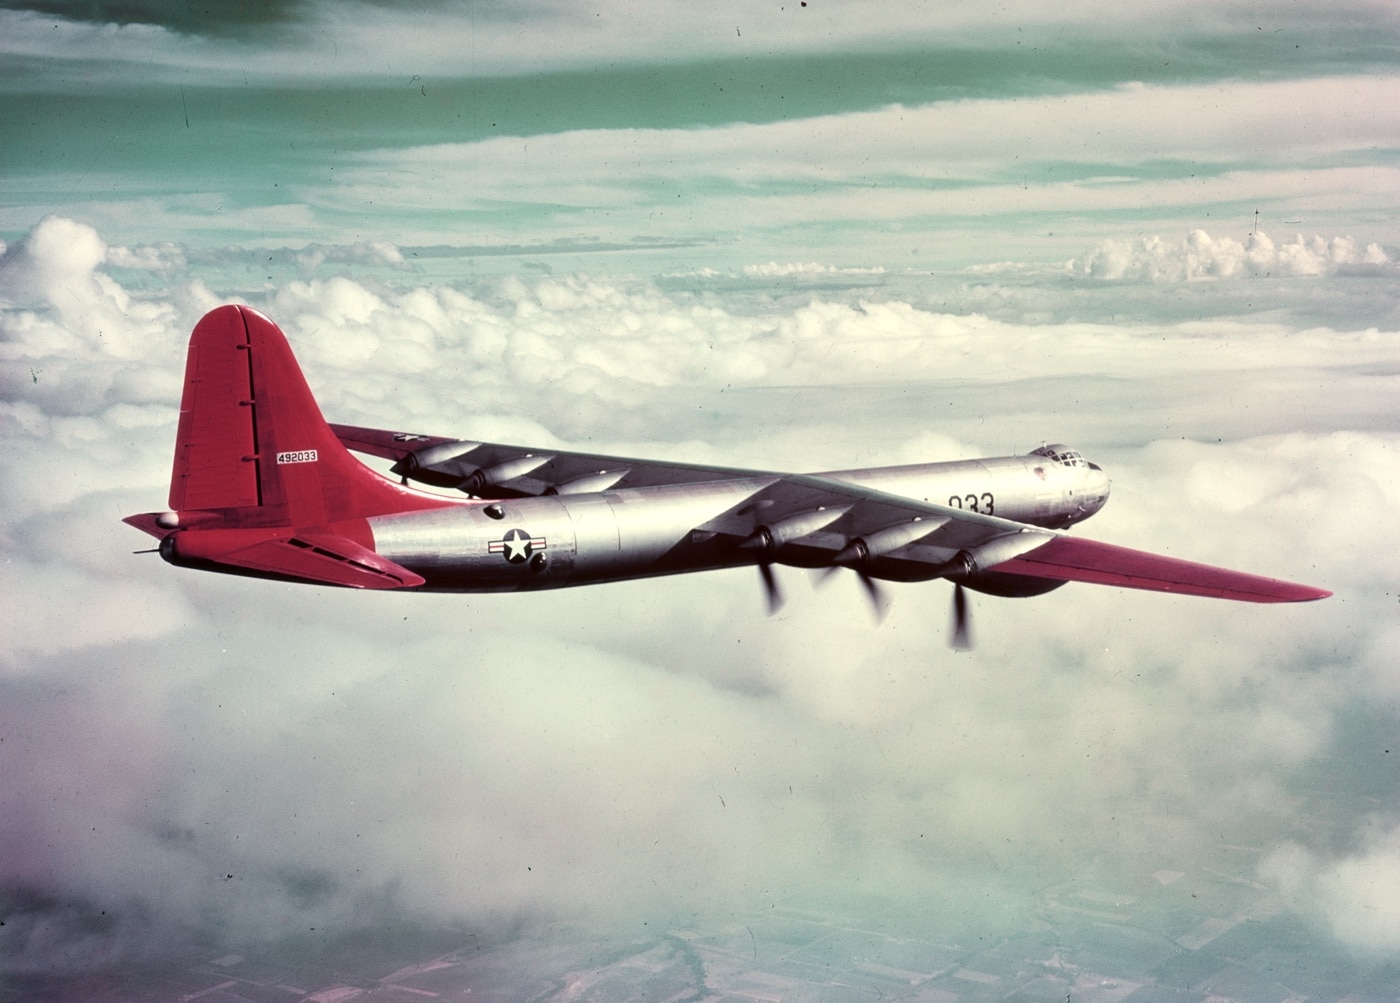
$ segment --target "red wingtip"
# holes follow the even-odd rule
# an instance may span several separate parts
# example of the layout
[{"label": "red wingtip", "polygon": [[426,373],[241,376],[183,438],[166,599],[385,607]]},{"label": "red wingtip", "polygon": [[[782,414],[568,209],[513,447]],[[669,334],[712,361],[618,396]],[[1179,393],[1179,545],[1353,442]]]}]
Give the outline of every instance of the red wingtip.
[{"label": "red wingtip", "polygon": [[1149,590],[1262,603],[1314,601],[1333,595],[1329,590],[1196,563],[1075,537],[1059,536],[1036,549],[996,566],[997,571],[1055,580],[1077,581]]}]

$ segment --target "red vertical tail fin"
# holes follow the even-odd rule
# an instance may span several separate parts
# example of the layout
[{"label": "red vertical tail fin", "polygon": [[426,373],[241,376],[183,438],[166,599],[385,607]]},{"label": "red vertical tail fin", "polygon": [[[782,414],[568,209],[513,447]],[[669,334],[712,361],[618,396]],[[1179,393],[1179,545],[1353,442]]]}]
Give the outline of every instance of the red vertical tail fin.
[{"label": "red vertical tail fin", "polygon": [[271,320],[247,306],[224,306],[211,311],[196,325],[190,341],[169,500],[175,512],[235,509],[259,509],[240,522],[310,526],[449,504],[407,489],[367,468],[342,445],[325,421],[283,334]]},{"label": "red vertical tail fin", "polygon": [[215,308],[198,322],[190,339],[167,513],[132,516],[125,521],[162,539],[161,552],[172,563],[276,578],[369,588],[392,588],[422,584],[423,578],[376,555],[367,518],[459,504],[405,487],[365,466],[343,446],[325,421],[283,334],[272,321],[247,306]]}]

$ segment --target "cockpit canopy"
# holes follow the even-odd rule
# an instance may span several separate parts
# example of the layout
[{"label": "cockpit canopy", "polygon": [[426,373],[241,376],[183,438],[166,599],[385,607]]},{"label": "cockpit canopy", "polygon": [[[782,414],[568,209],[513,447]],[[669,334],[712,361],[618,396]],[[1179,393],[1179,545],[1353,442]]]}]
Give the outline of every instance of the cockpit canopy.
[{"label": "cockpit canopy", "polygon": [[1063,444],[1055,443],[1050,443],[1032,451],[1032,455],[1039,455],[1059,464],[1070,467],[1087,465],[1081,453]]},{"label": "cockpit canopy", "polygon": [[1095,465],[1085,460],[1080,452],[1063,444],[1050,443],[1032,451],[1032,455],[1039,455],[1063,466],[1070,467],[1088,467],[1096,469]]}]

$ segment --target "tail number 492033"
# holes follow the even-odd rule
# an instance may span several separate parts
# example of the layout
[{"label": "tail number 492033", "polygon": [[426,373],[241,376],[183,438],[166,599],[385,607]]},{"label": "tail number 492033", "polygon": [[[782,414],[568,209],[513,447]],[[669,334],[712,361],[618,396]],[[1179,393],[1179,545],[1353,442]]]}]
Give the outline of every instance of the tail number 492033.
[{"label": "tail number 492033", "polygon": [[285,451],[276,454],[276,463],[281,464],[289,464],[313,462],[317,462],[318,456],[316,449],[306,449],[308,450]]}]

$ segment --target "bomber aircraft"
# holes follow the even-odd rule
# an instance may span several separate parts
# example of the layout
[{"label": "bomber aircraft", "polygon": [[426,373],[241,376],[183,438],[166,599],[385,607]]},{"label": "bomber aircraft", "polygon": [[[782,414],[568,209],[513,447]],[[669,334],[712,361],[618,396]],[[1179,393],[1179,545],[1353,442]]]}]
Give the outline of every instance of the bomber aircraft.
[{"label": "bomber aircraft", "polygon": [[[1109,496],[1110,478],[1073,448],[1048,444],[1025,455],[803,474],[702,466],[489,443],[326,423],[282,331],[267,317],[247,306],[227,305],[211,310],[195,327],[189,346],[167,511],[128,516],[124,521],[158,538],[161,557],[177,566],[278,580],[355,588],[455,592],[535,590],[749,565],[759,570],[772,611],[782,602],[772,565],[853,570],[882,611],[880,580],[907,582],[946,579],[954,583],[954,645],[967,646],[965,587],[1001,597],[1033,597],[1074,581],[1255,602],[1290,602],[1325,598],[1329,591],[1083,539],[1063,531],[1098,512]],[[392,461],[398,482],[354,458],[350,449]],[[460,496],[416,489],[409,481],[460,492]]]}]

